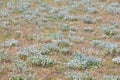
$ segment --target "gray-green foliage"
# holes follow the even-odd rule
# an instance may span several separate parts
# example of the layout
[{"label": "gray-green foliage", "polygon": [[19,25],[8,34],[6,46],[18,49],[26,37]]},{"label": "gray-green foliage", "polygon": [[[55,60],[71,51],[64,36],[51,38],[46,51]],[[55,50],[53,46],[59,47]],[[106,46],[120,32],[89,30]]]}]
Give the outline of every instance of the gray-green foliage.
[{"label": "gray-green foliage", "polygon": [[28,58],[28,63],[29,63],[34,66],[39,66],[46,67],[53,66],[54,62],[52,59],[45,55],[40,55],[42,56],[34,55],[36,56],[32,56]]},{"label": "gray-green foliage", "polygon": [[14,60],[13,68],[14,66],[13,70],[17,72],[25,72],[29,70],[30,70],[30,68],[26,62],[21,60],[16,60],[15,62]]},{"label": "gray-green foliage", "polygon": [[0,16],[9,16],[10,14],[9,10],[1,9],[0,10]]},{"label": "gray-green foliage", "polygon": [[37,80],[36,77],[36,75],[31,73],[27,73],[29,74],[11,74],[9,80]]},{"label": "gray-green foliage", "polygon": [[40,51],[38,50],[36,45],[31,45],[31,46],[23,48],[21,48],[18,52],[18,56],[21,57],[26,57],[27,55],[27,57],[40,54]]},{"label": "gray-green foliage", "polygon": [[110,75],[104,75],[103,78],[103,80],[120,80],[120,76]]},{"label": "gray-green foliage", "polygon": [[43,46],[39,49],[41,54],[43,55],[53,53],[51,52],[55,52],[59,50],[59,49],[56,43],[46,43],[48,44],[43,44]]},{"label": "gray-green foliage", "polygon": [[67,72],[65,73],[66,77],[70,80],[93,80],[92,74],[91,76],[90,73],[87,72],[83,73],[72,71],[71,72]]},{"label": "gray-green foliage", "polygon": [[5,43],[0,44],[1,46],[8,47],[15,46],[19,46],[20,44],[21,43],[17,40],[13,39],[9,40],[4,42]]},{"label": "gray-green foliage", "polygon": [[60,28],[62,31],[69,31],[70,30],[70,26],[66,24],[62,24]]},{"label": "gray-green foliage", "polygon": [[115,36],[119,34],[118,27],[114,25],[107,27],[103,27],[102,30],[103,33],[108,36]]},{"label": "gray-green foliage", "polygon": [[89,16],[83,16],[82,19],[84,23],[92,24],[96,22],[95,21],[93,17]]},{"label": "gray-green foliage", "polygon": [[93,40],[91,43],[92,46],[102,49],[104,52],[104,53],[108,53],[113,54],[117,53],[119,47],[117,43],[110,42],[106,42],[101,40]]},{"label": "gray-green foliage", "polygon": [[88,26],[89,27],[85,27],[84,30],[84,31],[89,32],[93,32],[94,31],[93,28]]},{"label": "gray-green foliage", "polygon": [[110,13],[115,14],[120,14],[120,4],[116,2],[112,2],[114,3],[110,3],[107,7],[107,11]]},{"label": "gray-green foliage", "polygon": [[58,40],[57,42],[57,46],[60,47],[69,47],[70,45],[70,41],[67,39],[63,39],[65,40]]},{"label": "gray-green foliage", "polygon": [[116,57],[111,60],[115,63],[116,63],[120,64],[120,57],[118,56]]},{"label": "gray-green foliage", "polygon": [[59,52],[63,54],[70,54],[71,52],[70,48],[69,47],[65,47],[63,48],[59,48]]},{"label": "gray-green foliage", "polygon": [[53,39],[63,39],[64,38],[64,34],[60,32],[56,33],[55,33],[48,35],[48,38]]},{"label": "gray-green foliage", "polygon": [[70,68],[77,69],[81,69],[92,68],[96,68],[100,67],[101,62],[101,58],[97,58],[93,56],[87,56],[82,53],[76,53],[73,55],[73,59],[71,59],[65,64]]},{"label": "gray-green foliage", "polygon": [[11,59],[11,55],[7,52],[9,51],[3,50],[1,50],[0,53],[0,61],[10,61]]},{"label": "gray-green foliage", "polygon": [[94,7],[89,6],[88,8],[87,6],[87,11],[93,13],[97,13],[99,11]]},{"label": "gray-green foliage", "polygon": [[7,2],[7,7],[13,10],[15,11],[13,12],[18,11],[24,11],[28,9],[30,9],[30,2],[29,1],[25,1],[17,0],[18,1],[14,0],[10,0],[12,1]]}]

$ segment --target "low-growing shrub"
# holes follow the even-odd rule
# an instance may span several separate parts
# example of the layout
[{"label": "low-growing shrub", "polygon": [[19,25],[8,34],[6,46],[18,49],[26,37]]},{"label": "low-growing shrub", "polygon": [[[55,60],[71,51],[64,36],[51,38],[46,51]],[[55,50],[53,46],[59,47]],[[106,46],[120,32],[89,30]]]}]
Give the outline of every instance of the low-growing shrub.
[{"label": "low-growing shrub", "polygon": [[93,32],[93,28],[88,26],[89,27],[85,27],[84,30],[84,31],[89,32]]},{"label": "low-growing shrub", "polygon": [[99,11],[95,8],[93,7],[88,7],[87,10],[88,11],[92,13],[97,13]]},{"label": "low-growing shrub", "polygon": [[62,47],[69,47],[70,45],[70,41],[66,39],[62,40],[57,41],[57,46],[61,48]]},{"label": "low-growing shrub", "polygon": [[69,72],[67,72],[65,73],[66,77],[70,80],[93,80],[93,76],[89,73],[88,72],[84,73],[77,72],[73,71]]},{"label": "low-growing shrub", "polygon": [[0,16],[9,16],[10,14],[10,12],[9,11],[4,9],[0,9]]},{"label": "low-growing shrub", "polygon": [[20,58],[29,57],[35,55],[40,55],[40,51],[38,50],[36,45],[32,45],[30,46],[25,48],[21,48],[18,52],[19,53],[17,53]]},{"label": "low-growing shrub", "polygon": [[59,32],[57,33],[56,33],[48,35],[48,38],[53,39],[63,39],[64,38],[64,34],[60,32]]},{"label": "low-growing shrub", "polygon": [[15,46],[19,46],[20,42],[18,40],[12,39],[10,40],[3,42],[5,43],[0,44],[1,46],[8,47]]},{"label": "low-growing shrub", "polygon": [[103,27],[102,30],[103,33],[108,36],[115,36],[119,34],[117,27],[113,26],[109,26],[111,27]]},{"label": "low-growing shrub", "polygon": [[120,57],[119,56],[117,57],[112,59],[113,62],[116,63],[120,64]]},{"label": "low-growing shrub", "polygon": [[70,54],[71,52],[70,48],[69,47],[65,47],[63,48],[59,48],[59,52],[63,54]]},{"label": "low-growing shrub", "polygon": [[56,43],[49,43],[45,45],[43,46],[52,52],[55,51],[58,51],[58,47]]},{"label": "low-growing shrub", "polygon": [[62,31],[69,31],[70,30],[70,26],[66,24],[62,24],[60,28]]},{"label": "low-growing shrub", "polygon": [[107,42],[100,40],[93,40],[90,44],[95,47],[99,48],[103,50],[105,54],[109,54],[108,53],[115,55],[113,54],[117,53],[119,47],[117,43]]},{"label": "low-growing shrub", "polygon": [[120,14],[120,4],[116,2],[117,3],[113,2],[115,3],[111,3],[107,6],[107,10],[109,13],[116,14]]},{"label": "low-growing shrub", "polygon": [[36,77],[36,75],[31,73],[27,73],[29,74],[11,74],[9,80],[37,80]]},{"label": "low-growing shrub", "polygon": [[120,80],[120,76],[110,75],[105,75],[104,77],[103,75],[103,80]]},{"label": "low-growing shrub", "polygon": [[84,22],[85,23],[91,24],[95,23],[95,21],[92,17],[88,16],[83,16],[82,19]]},{"label": "low-growing shrub", "polygon": [[30,68],[27,63],[21,60],[16,60],[15,62],[14,60],[13,68],[14,66],[13,71],[18,72],[25,72],[30,70]]},{"label": "low-growing shrub", "polygon": [[0,50],[0,61],[10,61],[12,58],[10,54],[9,55],[8,51],[4,50]]},{"label": "low-growing shrub", "polygon": [[84,37],[78,36],[70,36],[69,38],[71,42],[79,43],[83,43],[85,39]]},{"label": "low-growing shrub", "polygon": [[33,56],[29,57],[27,62],[32,65],[34,66],[38,66],[45,67],[53,66],[54,62],[52,59],[45,55],[41,56],[43,55],[40,56],[36,55],[37,56]]},{"label": "low-growing shrub", "polygon": [[74,59],[73,57],[73,59],[68,61],[66,64],[69,68],[77,69],[81,69],[92,68],[96,68],[100,67],[101,62],[101,58],[96,58],[92,56],[87,56],[82,53],[77,53],[73,54]]}]

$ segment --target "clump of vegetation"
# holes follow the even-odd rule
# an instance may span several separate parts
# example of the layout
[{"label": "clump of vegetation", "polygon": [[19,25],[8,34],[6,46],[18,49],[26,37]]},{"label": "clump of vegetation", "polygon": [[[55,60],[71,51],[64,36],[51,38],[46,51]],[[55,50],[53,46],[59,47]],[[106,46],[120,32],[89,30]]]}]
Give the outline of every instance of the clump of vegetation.
[{"label": "clump of vegetation", "polygon": [[70,41],[67,39],[63,39],[65,40],[61,40],[57,41],[58,48],[59,47],[69,47],[70,45]]},{"label": "clump of vegetation", "polygon": [[93,56],[87,56],[82,53],[77,53],[73,54],[74,59],[73,57],[73,59],[68,61],[66,64],[69,68],[78,69],[83,69],[92,68],[96,68],[100,67],[101,62],[101,58],[96,58]]},{"label": "clump of vegetation", "polygon": [[0,50],[0,61],[5,61],[6,62],[11,60],[12,58],[10,54],[9,55],[8,51],[4,50]]},{"label": "clump of vegetation", "polygon": [[107,8],[107,10],[109,13],[116,14],[120,14],[120,4],[116,2],[112,2],[114,3],[110,3]]},{"label": "clump of vegetation", "polygon": [[113,54],[117,53],[119,47],[117,43],[107,42],[100,40],[93,40],[91,43],[92,46],[95,47],[99,48],[103,50],[105,54],[109,54],[108,53],[115,55]]},{"label": "clump of vegetation", "polygon": [[36,80],[36,75],[31,73],[27,73],[29,74],[11,74],[9,80]]},{"label": "clump of vegetation", "polygon": [[15,46],[19,46],[20,42],[18,40],[12,39],[11,40],[5,41],[5,42],[1,44],[1,46],[8,47]]},{"label": "clump of vegetation", "polygon": [[115,25],[107,27],[103,27],[102,31],[105,35],[113,37],[111,36],[114,36],[119,35],[119,32],[117,26],[113,26]]},{"label": "clump of vegetation", "polygon": [[54,61],[52,59],[45,55],[40,55],[42,56],[35,55],[37,56],[32,56],[28,58],[27,62],[32,65],[35,66],[48,67],[53,66],[54,65]]},{"label": "clump of vegetation", "polygon": [[84,42],[85,38],[80,36],[71,36],[69,37],[71,42],[82,43]]},{"label": "clump of vegetation", "polygon": [[21,48],[18,52],[18,55],[20,58],[29,57],[31,56],[40,54],[39,50],[38,50],[36,45],[32,45],[28,47],[23,48],[25,47]]},{"label": "clump of vegetation", "polygon": [[95,23],[95,20],[90,16],[83,16],[82,19],[84,22],[85,23],[91,24]]},{"label": "clump of vegetation", "polygon": [[83,73],[72,71],[71,72],[67,72],[65,73],[66,77],[70,80],[93,80],[93,76],[89,73],[87,72]]},{"label": "clump of vegetation", "polygon": [[60,32],[56,33],[50,34],[49,33],[48,38],[53,39],[63,39],[64,38],[64,34]]},{"label": "clump of vegetation", "polygon": [[67,15],[62,19],[65,21],[78,21],[79,19],[79,17]]},{"label": "clump of vegetation", "polygon": [[95,8],[93,7],[88,7],[87,10],[88,11],[92,13],[97,13],[99,11]]},{"label": "clump of vegetation", "polygon": [[113,62],[119,64],[120,64],[120,57],[118,55],[117,57],[112,59]]},{"label": "clump of vegetation", "polygon": [[84,31],[89,32],[93,32],[94,31],[93,28],[88,26],[89,27],[85,27],[84,30]]},{"label": "clump of vegetation", "polygon": [[59,52],[63,54],[70,54],[71,52],[70,48],[69,47],[65,47],[63,48],[59,48]]},{"label": "clump of vegetation", "polygon": [[25,11],[25,10],[30,9],[30,2],[28,1],[19,1],[21,0],[16,1],[12,0],[12,1],[7,2],[7,7],[10,9],[15,10],[12,12],[18,12],[16,11],[20,12]]},{"label": "clump of vegetation", "polygon": [[40,53],[43,54],[48,54],[53,52],[57,52],[59,49],[59,48],[56,43],[46,43],[48,44],[44,44],[42,48],[40,49]]},{"label": "clump of vegetation", "polygon": [[64,17],[68,14],[65,12],[61,12],[57,13],[53,15],[52,14],[49,18],[52,20],[56,20],[59,21],[64,19]]},{"label": "clump of vegetation", "polygon": [[52,53],[52,49],[51,51],[52,47],[51,45],[49,48],[49,44],[48,46],[44,46],[39,49],[40,50],[40,54],[45,55]]},{"label": "clump of vegetation", "polygon": [[70,26],[66,24],[62,24],[60,28],[62,31],[69,31],[70,30]]},{"label": "clump of vegetation", "polygon": [[110,75],[105,75],[103,78],[103,80],[120,80],[120,76]]},{"label": "clump of vegetation", "polygon": [[6,17],[10,15],[10,14],[9,10],[1,9],[0,10],[0,15],[2,16],[6,16]]},{"label": "clump of vegetation", "polygon": [[15,62],[14,60],[13,68],[14,66],[13,71],[18,72],[26,72],[30,70],[31,70],[27,63],[24,61],[20,60],[16,60]]}]

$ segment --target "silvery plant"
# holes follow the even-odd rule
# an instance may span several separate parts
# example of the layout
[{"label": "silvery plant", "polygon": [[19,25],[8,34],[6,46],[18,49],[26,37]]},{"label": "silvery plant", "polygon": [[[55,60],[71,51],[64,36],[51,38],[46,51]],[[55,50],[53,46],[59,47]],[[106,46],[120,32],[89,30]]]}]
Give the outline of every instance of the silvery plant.
[{"label": "silvery plant", "polygon": [[1,21],[0,24],[0,28],[1,26],[4,30],[4,32],[10,31],[8,30],[10,29],[9,22],[7,21]]},{"label": "silvery plant", "polygon": [[14,10],[15,11],[24,11],[30,8],[30,2],[28,1],[24,1],[16,0],[18,1],[12,0],[11,1],[7,3],[7,7]]},{"label": "silvery plant", "polygon": [[38,50],[36,45],[32,45],[28,47],[24,47],[20,48],[17,54],[19,55],[17,56],[24,57],[24,56],[29,57],[35,55],[41,55],[39,51],[40,50]]},{"label": "silvery plant", "polygon": [[104,75],[103,78],[103,80],[120,80],[120,76],[112,75]]},{"label": "silvery plant", "polygon": [[1,49],[0,52],[0,61],[10,61],[11,59],[11,57],[8,51],[6,50]]},{"label": "silvery plant", "polygon": [[97,13],[98,11],[96,8],[88,6],[87,9],[87,11],[93,13]]},{"label": "silvery plant", "polygon": [[109,13],[116,14],[120,14],[120,4],[116,2],[109,4],[107,8],[107,10]]},{"label": "silvery plant", "polygon": [[13,39],[6,41],[1,44],[0,45],[3,47],[8,47],[15,46],[19,46],[20,44],[21,43],[17,40]]},{"label": "silvery plant", "polygon": [[115,63],[116,63],[120,64],[120,57],[118,56],[116,57],[111,60]]},{"label": "silvery plant", "polygon": [[4,9],[0,9],[0,16],[5,16],[5,17],[10,15],[10,12],[9,11]]},{"label": "silvery plant", "polygon": [[13,71],[18,72],[28,72],[26,71],[30,70],[30,68],[27,64],[27,63],[21,60],[15,60],[13,66],[13,68],[14,66]]},{"label": "silvery plant", "polygon": [[96,47],[103,50],[105,54],[106,53],[107,54],[108,53],[113,54],[114,56],[115,52],[116,54],[119,48],[119,45],[116,43],[103,41],[101,40],[93,40],[90,44],[94,47]]},{"label": "silvery plant", "polygon": [[54,62],[52,59],[45,55],[39,55],[41,56],[37,55],[36,55],[29,57],[27,61],[27,62],[33,66],[35,66],[48,67],[53,66]]},{"label": "silvery plant", "polygon": [[30,73],[16,73],[18,74],[15,73],[11,73],[9,76],[9,80],[36,80],[36,74]]},{"label": "silvery plant", "polygon": [[58,3],[59,3],[63,0],[54,0]]},{"label": "silvery plant", "polygon": [[93,17],[87,15],[82,17],[83,22],[88,24],[92,24],[96,22]]},{"label": "silvery plant", "polygon": [[41,2],[43,0],[34,0],[37,2]]},{"label": "silvery plant", "polygon": [[72,71],[68,72],[65,72],[66,77],[71,80],[93,80],[93,77],[90,73],[86,72],[83,73],[79,72]]},{"label": "silvery plant", "polygon": [[92,68],[96,68],[100,67],[100,66],[102,59],[101,58],[97,58],[93,56],[87,56],[83,53],[78,53],[80,52],[73,54],[73,59],[70,59],[66,64],[69,68],[76,69],[83,69]]},{"label": "silvery plant", "polygon": [[92,27],[88,26],[87,25],[84,29],[84,31],[89,32],[93,32],[94,31]]},{"label": "silvery plant", "polygon": [[110,26],[105,26],[102,28],[102,32],[106,35],[109,36],[113,37],[111,36],[115,36],[119,34],[118,27],[114,25]]}]

